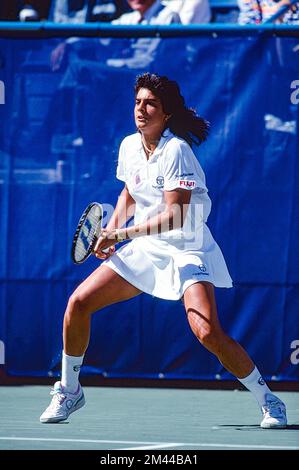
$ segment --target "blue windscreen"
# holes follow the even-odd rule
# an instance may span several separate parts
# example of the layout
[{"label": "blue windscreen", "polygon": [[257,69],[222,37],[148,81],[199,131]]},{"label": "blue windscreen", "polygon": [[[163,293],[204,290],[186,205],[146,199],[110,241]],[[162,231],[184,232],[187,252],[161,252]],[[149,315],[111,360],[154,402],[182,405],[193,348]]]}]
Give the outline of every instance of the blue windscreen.
[{"label": "blue windscreen", "polygon": [[[299,345],[299,250],[299,176],[298,172],[299,56],[294,38],[263,35],[229,35],[213,37],[207,34],[200,37],[140,39],[155,42],[152,56],[127,61],[133,39],[79,39],[65,43],[65,39],[0,38],[0,232],[0,340],[5,347],[5,370],[12,375],[43,376],[59,374],[62,344],[62,320],[68,297],[77,285],[100,264],[93,257],[81,266],[72,265],[70,254],[72,237],[82,211],[92,200],[114,206],[123,185],[115,177],[119,145],[125,136],[135,132],[133,117],[134,81],[137,74],[147,71],[168,75],[179,83],[187,104],[195,109],[211,123],[210,135],[206,143],[194,150],[205,172],[213,207],[208,224],[224,254],[234,282],[234,289],[217,290],[218,311],[224,329],[245,347],[266,377],[281,380],[297,380],[299,374],[297,349]],[[106,308],[93,316],[91,341],[82,372],[114,377],[151,377],[207,379],[231,378],[218,361],[198,343],[189,328],[182,303],[157,299],[143,294],[135,299]],[[63,43],[64,53],[55,71],[50,67],[51,56]]]}]

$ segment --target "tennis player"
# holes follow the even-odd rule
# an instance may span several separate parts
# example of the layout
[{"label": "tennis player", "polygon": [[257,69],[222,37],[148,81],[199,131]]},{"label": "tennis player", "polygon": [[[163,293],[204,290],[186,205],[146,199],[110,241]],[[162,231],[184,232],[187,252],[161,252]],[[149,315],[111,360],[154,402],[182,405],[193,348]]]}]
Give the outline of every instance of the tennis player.
[{"label": "tennis player", "polygon": [[[136,99],[134,112],[137,132],[125,138],[120,146],[117,177],[125,183],[114,212],[105,230],[103,230],[94,250],[95,255],[104,261],[75,291],[69,300],[64,319],[64,345],[61,380],[54,385],[52,402],[39,419],[44,423],[59,422],[67,419],[70,414],[84,405],[84,396],[79,380],[79,372],[89,340],[91,314],[106,306],[129,299],[144,292],[163,299],[183,300],[190,327],[203,346],[218,357],[223,366],[254,394],[262,411],[261,428],[283,428],[287,426],[286,409],[282,401],[272,394],[258,370],[242,346],[224,332],[219,322],[214,294],[214,287],[232,287],[232,281],[221,251],[206,224],[211,207],[203,171],[191,148],[193,143],[199,144],[207,138],[208,123],[187,107],[177,84],[165,77],[147,73],[137,77],[135,88]],[[123,228],[133,214],[135,224]],[[116,250],[115,245],[125,240],[132,240]]]}]

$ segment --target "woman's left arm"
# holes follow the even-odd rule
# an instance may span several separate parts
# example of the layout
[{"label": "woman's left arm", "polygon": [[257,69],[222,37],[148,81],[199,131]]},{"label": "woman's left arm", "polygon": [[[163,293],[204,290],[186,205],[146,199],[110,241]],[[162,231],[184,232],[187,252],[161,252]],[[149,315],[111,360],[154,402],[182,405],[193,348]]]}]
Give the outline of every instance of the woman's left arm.
[{"label": "woman's left arm", "polygon": [[143,223],[126,228],[123,228],[111,231],[106,231],[105,235],[107,238],[107,246],[111,244],[111,239],[124,240],[132,239],[144,236],[158,234],[182,227],[187,213],[191,197],[191,190],[178,188],[171,191],[164,191],[165,208],[164,211],[150,218],[150,219]]}]

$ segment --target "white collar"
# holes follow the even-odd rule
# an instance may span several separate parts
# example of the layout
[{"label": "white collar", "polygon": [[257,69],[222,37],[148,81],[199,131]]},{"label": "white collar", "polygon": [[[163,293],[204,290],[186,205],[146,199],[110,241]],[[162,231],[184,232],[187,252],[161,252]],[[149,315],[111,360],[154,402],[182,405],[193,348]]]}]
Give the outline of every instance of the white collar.
[{"label": "white collar", "polygon": [[[174,135],[170,130],[169,128],[166,128],[163,132],[158,144],[152,155],[149,159],[151,161],[155,160],[154,159],[154,157],[156,157],[162,153],[165,144],[170,138],[174,137]],[[140,145],[139,150],[143,152],[143,146],[140,132],[138,132],[140,140]]]}]

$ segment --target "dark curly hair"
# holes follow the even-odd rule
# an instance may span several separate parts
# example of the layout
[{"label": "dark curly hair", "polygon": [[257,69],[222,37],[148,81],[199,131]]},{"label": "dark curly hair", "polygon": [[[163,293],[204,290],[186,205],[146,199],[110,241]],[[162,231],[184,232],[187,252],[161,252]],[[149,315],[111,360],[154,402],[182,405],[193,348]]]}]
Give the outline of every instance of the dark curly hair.
[{"label": "dark curly hair", "polygon": [[141,88],[145,88],[151,91],[154,95],[160,99],[164,112],[171,116],[168,121],[167,125],[172,133],[184,139],[191,147],[193,143],[199,145],[206,140],[210,126],[208,122],[197,114],[194,109],[186,107],[184,98],[181,94],[178,84],[174,81],[165,76],[160,76],[156,74],[145,73],[136,77],[135,91],[136,95]]}]

